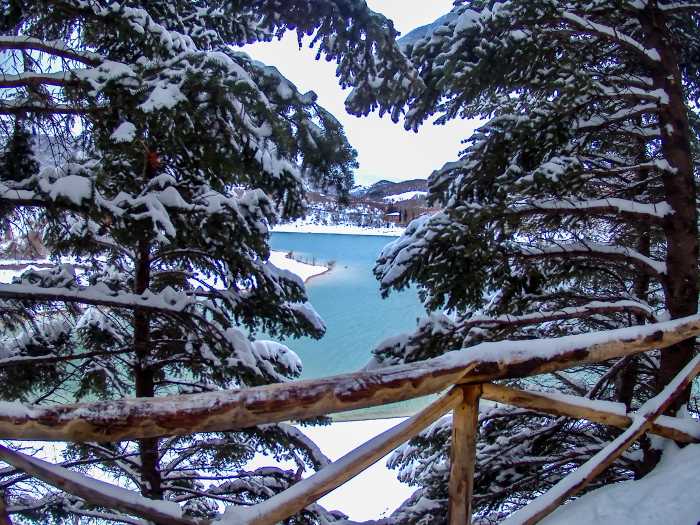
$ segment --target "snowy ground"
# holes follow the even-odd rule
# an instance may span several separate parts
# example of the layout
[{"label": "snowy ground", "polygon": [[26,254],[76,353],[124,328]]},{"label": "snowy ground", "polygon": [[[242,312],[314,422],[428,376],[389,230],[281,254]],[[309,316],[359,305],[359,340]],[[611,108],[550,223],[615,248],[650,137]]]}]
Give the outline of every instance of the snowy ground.
[{"label": "snowy ground", "polygon": [[596,490],[558,509],[549,518],[542,521],[542,525],[612,525],[695,525],[700,523],[700,497],[697,492],[700,487],[700,445],[689,445],[681,450],[669,443],[660,464],[647,476],[641,480],[623,482]]},{"label": "snowy ground", "polygon": [[312,277],[325,273],[330,270],[327,266],[317,265],[313,265],[301,262],[288,258],[285,252],[272,251],[269,259],[276,267],[290,271],[302,278],[305,283]]},{"label": "snowy ground", "polygon": [[[386,460],[382,459],[356,477],[318,501],[328,509],[342,511],[355,521],[372,520],[387,516],[405,500],[410,496],[414,489],[397,481],[396,472],[386,468]],[[308,435],[330,459],[336,460],[373,437],[399,424],[403,418],[335,423],[325,427],[303,428],[304,433]]]},{"label": "snowy ground", "polygon": [[273,228],[272,232],[299,233],[314,233],[360,235],[385,236],[399,236],[404,232],[404,228],[396,226],[379,228],[364,227],[349,225],[330,225],[310,224],[301,220],[295,222],[277,225]]}]

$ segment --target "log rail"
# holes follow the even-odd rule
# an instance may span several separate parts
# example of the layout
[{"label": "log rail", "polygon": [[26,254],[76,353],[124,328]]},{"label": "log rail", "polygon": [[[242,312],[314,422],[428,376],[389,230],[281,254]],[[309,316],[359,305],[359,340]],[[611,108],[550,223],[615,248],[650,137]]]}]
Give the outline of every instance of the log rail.
[{"label": "log rail", "polygon": [[232,391],[47,407],[35,407],[0,402],[0,439],[45,440],[80,442],[105,442],[234,430],[259,424],[298,419],[385,404],[441,392],[447,392],[417,414],[266,501],[250,507],[230,507],[216,520],[186,517],[175,503],[156,501],[1,446],[0,458],[14,467],[93,504],[113,508],[157,524],[210,525],[272,525],[299,512],[385,456],[449,411],[453,411],[453,435],[449,487],[449,525],[470,524],[479,397],[541,412],[593,421],[626,429],[617,439],[538,499],[508,518],[507,524],[535,524],[592,481],[642,435],[648,432],[684,443],[700,443],[700,425],[660,415],[700,372],[699,355],[656,397],[634,414],[627,414],[620,404],[568,396],[526,392],[492,384],[493,380],[534,375],[667,347],[700,334],[700,315],[673,321],[591,334],[586,336],[527,341],[486,343],[426,361],[312,380]]}]

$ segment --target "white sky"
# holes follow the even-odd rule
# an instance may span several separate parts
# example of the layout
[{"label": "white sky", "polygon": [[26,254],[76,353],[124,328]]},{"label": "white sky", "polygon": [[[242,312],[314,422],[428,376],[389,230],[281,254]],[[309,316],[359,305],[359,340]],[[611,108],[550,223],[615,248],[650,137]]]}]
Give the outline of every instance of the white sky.
[{"label": "white sky", "polygon": [[[461,146],[460,142],[471,134],[475,124],[468,121],[454,121],[445,126],[426,125],[417,133],[405,131],[401,123],[394,124],[388,116],[381,118],[376,113],[366,117],[358,118],[345,113],[344,100],[349,92],[340,89],[335,76],[335,63],[315,60],[315,51],[307,48],[299,50],[295,34],[289,34],[282,41],[248,46],[244,50],[262,62],[275,66],[303,92],[313,90],[319,96],[319,103],[334,114],[343,124],[350,142],[357,151],[360,166],[355,175],[356,184],[370,184],[381,179],[397,181],[415,178],[427,178],[433,170],[440,168],[446,162],[456,160]],[[450,10],[452,0],[367,0],[369,7],[393,20],[396,28],[404,34],[416,27],[430,23]]]}]

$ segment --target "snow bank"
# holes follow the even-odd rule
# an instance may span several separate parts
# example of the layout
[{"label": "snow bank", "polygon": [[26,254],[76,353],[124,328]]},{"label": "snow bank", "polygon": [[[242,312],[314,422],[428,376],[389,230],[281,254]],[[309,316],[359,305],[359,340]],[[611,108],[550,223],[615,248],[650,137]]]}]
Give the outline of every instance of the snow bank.
[{"label": "snow bank", "polygon": [[380,228],[372,227],[366,227],[347,225],[330,225],[310,224],[300,221],[277,225],[272,230],[273,232],[290,233],[340,234],[378,236],[400,237],[404,231],[404,227],[384,227]]},{"label": "snow bank", "polygon": [[697,492],[700,481],[700,445],[691,445],[679,450],[675,445],[669,444],[660,463],[654,471],[641,480],[624,482],[604,487],[579,498],[555,511],[551,516],[541,522],[544,525],[609,525],[649,525],[663,523],[677,525],[696,525],[700,516],[700,499]]},{"label": "snow bank", "polygon": [[305,282],[313,277],[325,273],[330,270],[327,266],[317,265],[313,265],[297,261],[287,257],[287,253],[276,251],[272,251],[270,255],[269,261],[277,267],[291,272],[300,277]]},{"label": "snow bank", "polygon": [[[319,502],[328,509],[340,510],[356,521],[373,520],[389,514],[413,493],[415,488],[399,482],[395,471],[389,470],[386,466],[386,460],[382,459],[343,485],[322,498]],[[314,441],[323,452],[334,461],[373,437],[397,425],[404,420],[400,418],[336,423],[323,427],[304,427],[303,432]]]}]

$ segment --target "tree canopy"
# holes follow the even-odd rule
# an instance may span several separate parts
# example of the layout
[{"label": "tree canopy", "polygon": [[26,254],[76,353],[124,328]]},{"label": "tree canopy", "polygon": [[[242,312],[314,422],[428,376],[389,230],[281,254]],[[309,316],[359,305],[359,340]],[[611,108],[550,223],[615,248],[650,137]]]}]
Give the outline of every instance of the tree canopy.
[{"label": "tree canopy", "polygon": [[[0,170],[0,215],[14,228],[26,219],[41,225],[54,263],[50,268],[27,270],[10,284],[0,284],[1,394],[4,400],[42,404],[84,399],[116,399],[259,385],[299,377],[301,360],[284,344],[255,337],[321,336],[326,328],[308,301],[300,278],[269,263],[269,230],[278,220],[302,215],[307,187],[330,188],[341,194],[352,186],[355,155],[338,121],[318,104],[314,93],[302,93],[275,69],[253,60],[240,49],[246,44],[273,39],[291,30],[337,64],[340,84],[355,87],[357,108],[370,105],[368,93],[381,85],[389,92],[399,88],[382,73],[388,66],[410,73],[410,65],[395,43],[393,25],[358,1],[120,1],[44,0],[23,3],[12,0],[1,3],[2,80],[0,84],[0,125],[4,150]],[[301,431],[285,423],[239,431],[169,439],[145,439],[113,445],[85,443],[65,447],[61,465],[88,472],[94,471],[149,498],[178,502],[191,517],[215,517],[224,505],[250,505],[288,487],[308,468],[316,469],[329,461]],[[9,511],[29,521],[67,523],[76,518],[132,523],[128,515],[95,506],[31,480],[9,468],[0,481]],[[293,464],[291,472],[274,466],[248,471],[244,468],[258,453]],[[333,521],[337,516],[315,505],[291,522]]]},{"label": "tree canopy", "polygon": [[[374,269],[384,294],[416,283],[429,313],[414,333],[388,339],[375,350],[379,364],[415,361],[487,340],[530,338],[577,333],[681,317],[697,312],[698,252],[696,188],[698,164],[693,152],[697,141],[698,60],[700,6],[687,2],[635,2],[607,0],[582,2],[537,1],[457,2],[451,12],[431,25],[418,29],[398,42],[420,73],[423,90],[404,99],[406,129],[416,129],[432,117],[439,124],[457,118],[482,118],[486,123],[468,140],[459,160],[446,164],[429,178],[429,200],[442,211],[412,222],[403,237],[386,247]],[[481,414],[482,439],[488,444],[480,448],[476,502],[483,516],[515,508],[594,452],[607,431],[557,419],[527,420],[503,408]],[[694,341],[687,341],[655,362],[629,359],[572,376],[561,374],[544,382],[544,388],[618,400],[634,407],[668,382],[694,353]],[[446,426],[442,423],[393,457],[392,464],[402,470],[401,478],[422,487],[396,515],[401,523],[442,516],[445,496]],[[629,456],[608,473],[607,482],[643,473],[654,460],[647,454],[639,465]]]}]

